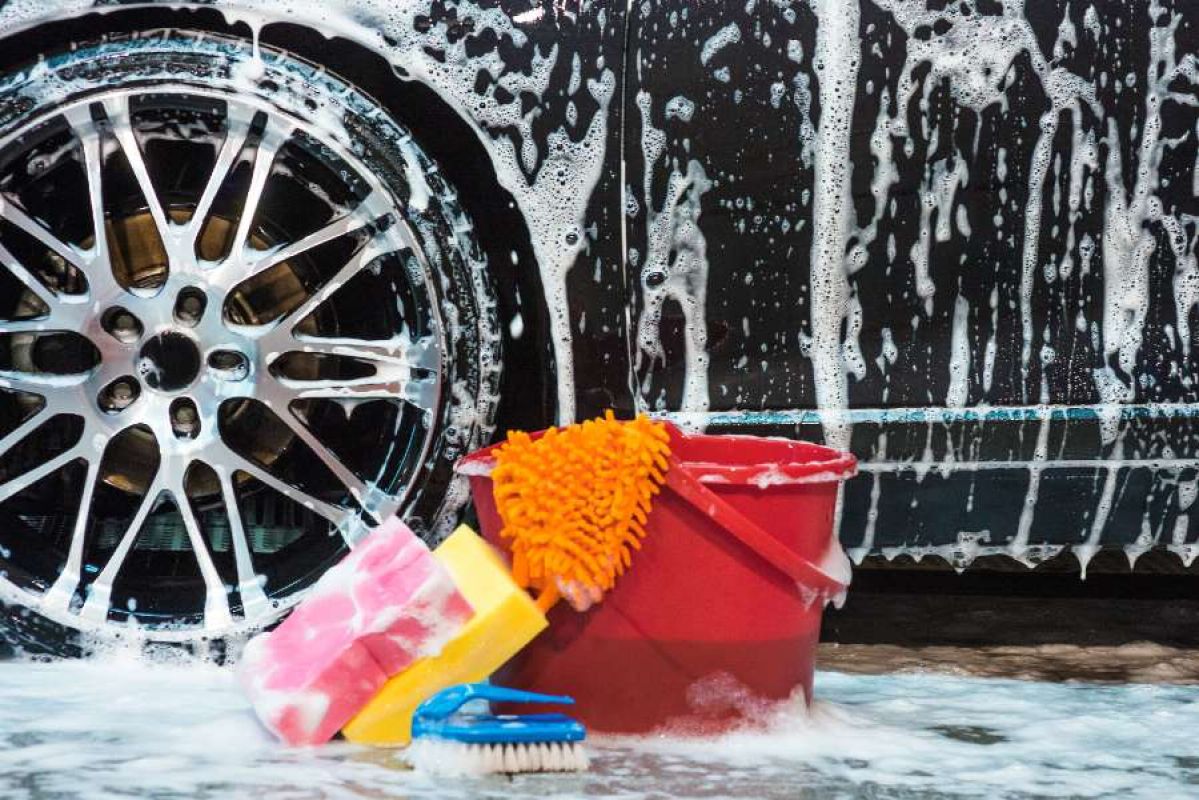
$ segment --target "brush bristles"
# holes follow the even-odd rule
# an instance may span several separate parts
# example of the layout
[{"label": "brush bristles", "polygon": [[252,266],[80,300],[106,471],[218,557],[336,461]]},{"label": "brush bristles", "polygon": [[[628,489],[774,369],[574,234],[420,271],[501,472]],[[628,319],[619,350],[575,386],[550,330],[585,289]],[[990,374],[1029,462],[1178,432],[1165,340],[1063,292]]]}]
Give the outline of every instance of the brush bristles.
[{"label": "brush bristles", "polygon": [[413,766],[423,771],[441,774],[508,774],[574,772],[586,771],[589,767],[589,759],[582,743],[546,743],[491,745],[474,745],[441,740],[419,739],[410,747],[407,755]]}]

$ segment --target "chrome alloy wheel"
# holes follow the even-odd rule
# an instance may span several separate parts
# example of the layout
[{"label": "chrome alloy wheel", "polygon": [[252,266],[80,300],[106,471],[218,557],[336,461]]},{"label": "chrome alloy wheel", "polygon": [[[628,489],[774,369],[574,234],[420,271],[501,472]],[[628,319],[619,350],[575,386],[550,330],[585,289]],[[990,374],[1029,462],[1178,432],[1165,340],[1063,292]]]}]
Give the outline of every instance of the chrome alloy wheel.
[{"label": "chrome alloy wheel", "polygon": [[372,524],[400,511],[436,437],[446,365],[444,325],[427,256],[393,193],[329,131],[258,97],[166,82],[92,93],[54,108],[0,139],[0,514],[0,597],[73,629],[93,632],[133,626],[165,639],[220,635],[263,624],[279,615]]}]

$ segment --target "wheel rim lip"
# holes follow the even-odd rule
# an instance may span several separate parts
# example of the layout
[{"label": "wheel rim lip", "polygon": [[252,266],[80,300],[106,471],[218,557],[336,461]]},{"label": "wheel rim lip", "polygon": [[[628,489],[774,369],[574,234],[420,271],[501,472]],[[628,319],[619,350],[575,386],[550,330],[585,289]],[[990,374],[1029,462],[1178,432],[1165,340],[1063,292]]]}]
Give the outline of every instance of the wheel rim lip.
[{"label": "wheel rim lip", "polygon": [[[420,266],[431,330],[429,337],[438,347],[431,404],[422,410],[431,419],[421,445],[412,479],[404,483],[397,495],[390,495],[392,508],[402,509],[417,487],[420,472],[440,435],[437,420],[445,411],[447,365],[450,359],[450,342],[435,286],[436,279],[425,250],[406,211],[383,182],[342,141],[348,134],[302,117],[301,108],[280,104],[279,100],[299,100],[282,87],[277,98],[270,99],[246,92],[236,79],[215,74],[210,80],[223,88],[174,77],[139,79],[138,86],[75,92],[36,112],[0,140],[0,151],[11,146],[20,136],[75,109],[86,107],[103,100],[151,95],[195,97],[214,100],[276,117],[282,117],[343,160],[370,189],[388,200],[396,225],[403,229],[410,250]],[[142,625],[108,620],[94,624],[68,609],[64,611],[46,602],[51,590],[38,594],[12,583],[6,576],[0,576],[0,601],[27,608],[55,622],[85,634],[122,639],[141,639],[169,642],[187,642],[246,633],[263,628],[303,600],[311,590],[311,585],[279,597],[268,598],[270,608],[254,618],[235,617],[231,624],[209,625],[206,612],[185,616],[180,624]],[[207,357],[216,350],[239,349],[246,355],[250,373],[239,384],[254,387],[259,359],[255,343],[240,337],[243,348],[230,347],[228,342],[201,348],[200,381],[207,370]],[[339,112],[354,113],[344,102],[349,96],[369,103],[356,89],[346,86],[346,95],[326,98]],[[95,327],[81,333],[99,348],[107,333],[100,330],[100,313],[85,317]],[[96,306],[128,305],[128,298],[139,294],[125,292],[114,298],[93,300]],[[170,296],[174,287],[171,277],[157,292],[140,298],[144,303]],[[141,394],[160,394],[167,402],[190,393],[188,389],[163,394],[152,389]],[[180,452],[202,452],[204,446],[194,441],[189,446],[185,441]],[[205,317],[223,317],[223,309],[208,308]],[[155,335],[149,327],[140,339],[143,344]],[[404,251],[403,245],[383,251],[383,255]],[[54,391],[42,396],[49,407]],[[113,423],[114,430],[124,430],[131,426]],[[367,510],[363,508],[352,515],[360,519]],[[331,535],[337,535],[337,527],[329,522]],[[268,69],[276,65],[274,59],[266,61]],[[180,282],[192,287],[195,281]],[[47,413],[43,423],[53,417]],[[102,360],[108,355],[101,349]]]}]

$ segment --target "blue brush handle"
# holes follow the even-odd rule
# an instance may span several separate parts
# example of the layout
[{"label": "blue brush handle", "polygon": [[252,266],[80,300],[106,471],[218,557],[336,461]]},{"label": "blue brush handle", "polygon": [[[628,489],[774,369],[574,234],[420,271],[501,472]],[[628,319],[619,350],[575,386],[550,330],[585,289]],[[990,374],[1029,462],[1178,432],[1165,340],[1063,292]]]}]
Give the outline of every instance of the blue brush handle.
[{"label": "blue brush handle", "polygon": [[462,706],[474,700],[485,700],[489,702],[499,702],[566,705],[574,705],[574,699],[567,696],[559,696],[534,693],[486,684],[477,683],[459,685],[445,689],[422,703],[415,712],[414,719],[433,720],[442,720],[447,719],[457,712]]}]

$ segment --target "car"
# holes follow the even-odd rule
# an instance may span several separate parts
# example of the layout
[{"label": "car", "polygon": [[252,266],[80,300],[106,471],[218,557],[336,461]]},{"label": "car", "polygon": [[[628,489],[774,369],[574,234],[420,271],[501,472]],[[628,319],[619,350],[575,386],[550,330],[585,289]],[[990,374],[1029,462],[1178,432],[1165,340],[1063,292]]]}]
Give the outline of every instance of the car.
[{"label": "car", "polygon": [[211,0],[207,2],[8,1],[0,4],[0,590],[13,640],[54,653],[117,637],[195,645],[233,639],[276,622],[376,522],[398,513],[432,543],[457,523],[468,497],[453,463],[510,428],[535,429],[602,414],[647,412],[694,428],[807,438],[855,452],[862,472],[843,488],[839,539],[858,562],[891,577],[888,562],[981,571],[1067,564],[1075,574],[1120,557],[1190,573],[1199,550],[1190,515],[1199,485],[1195,430],[1199,113],[1194,10],[1184,3],[1025,4],[984,0],[740,0],[734,3],[560,0]]}]

